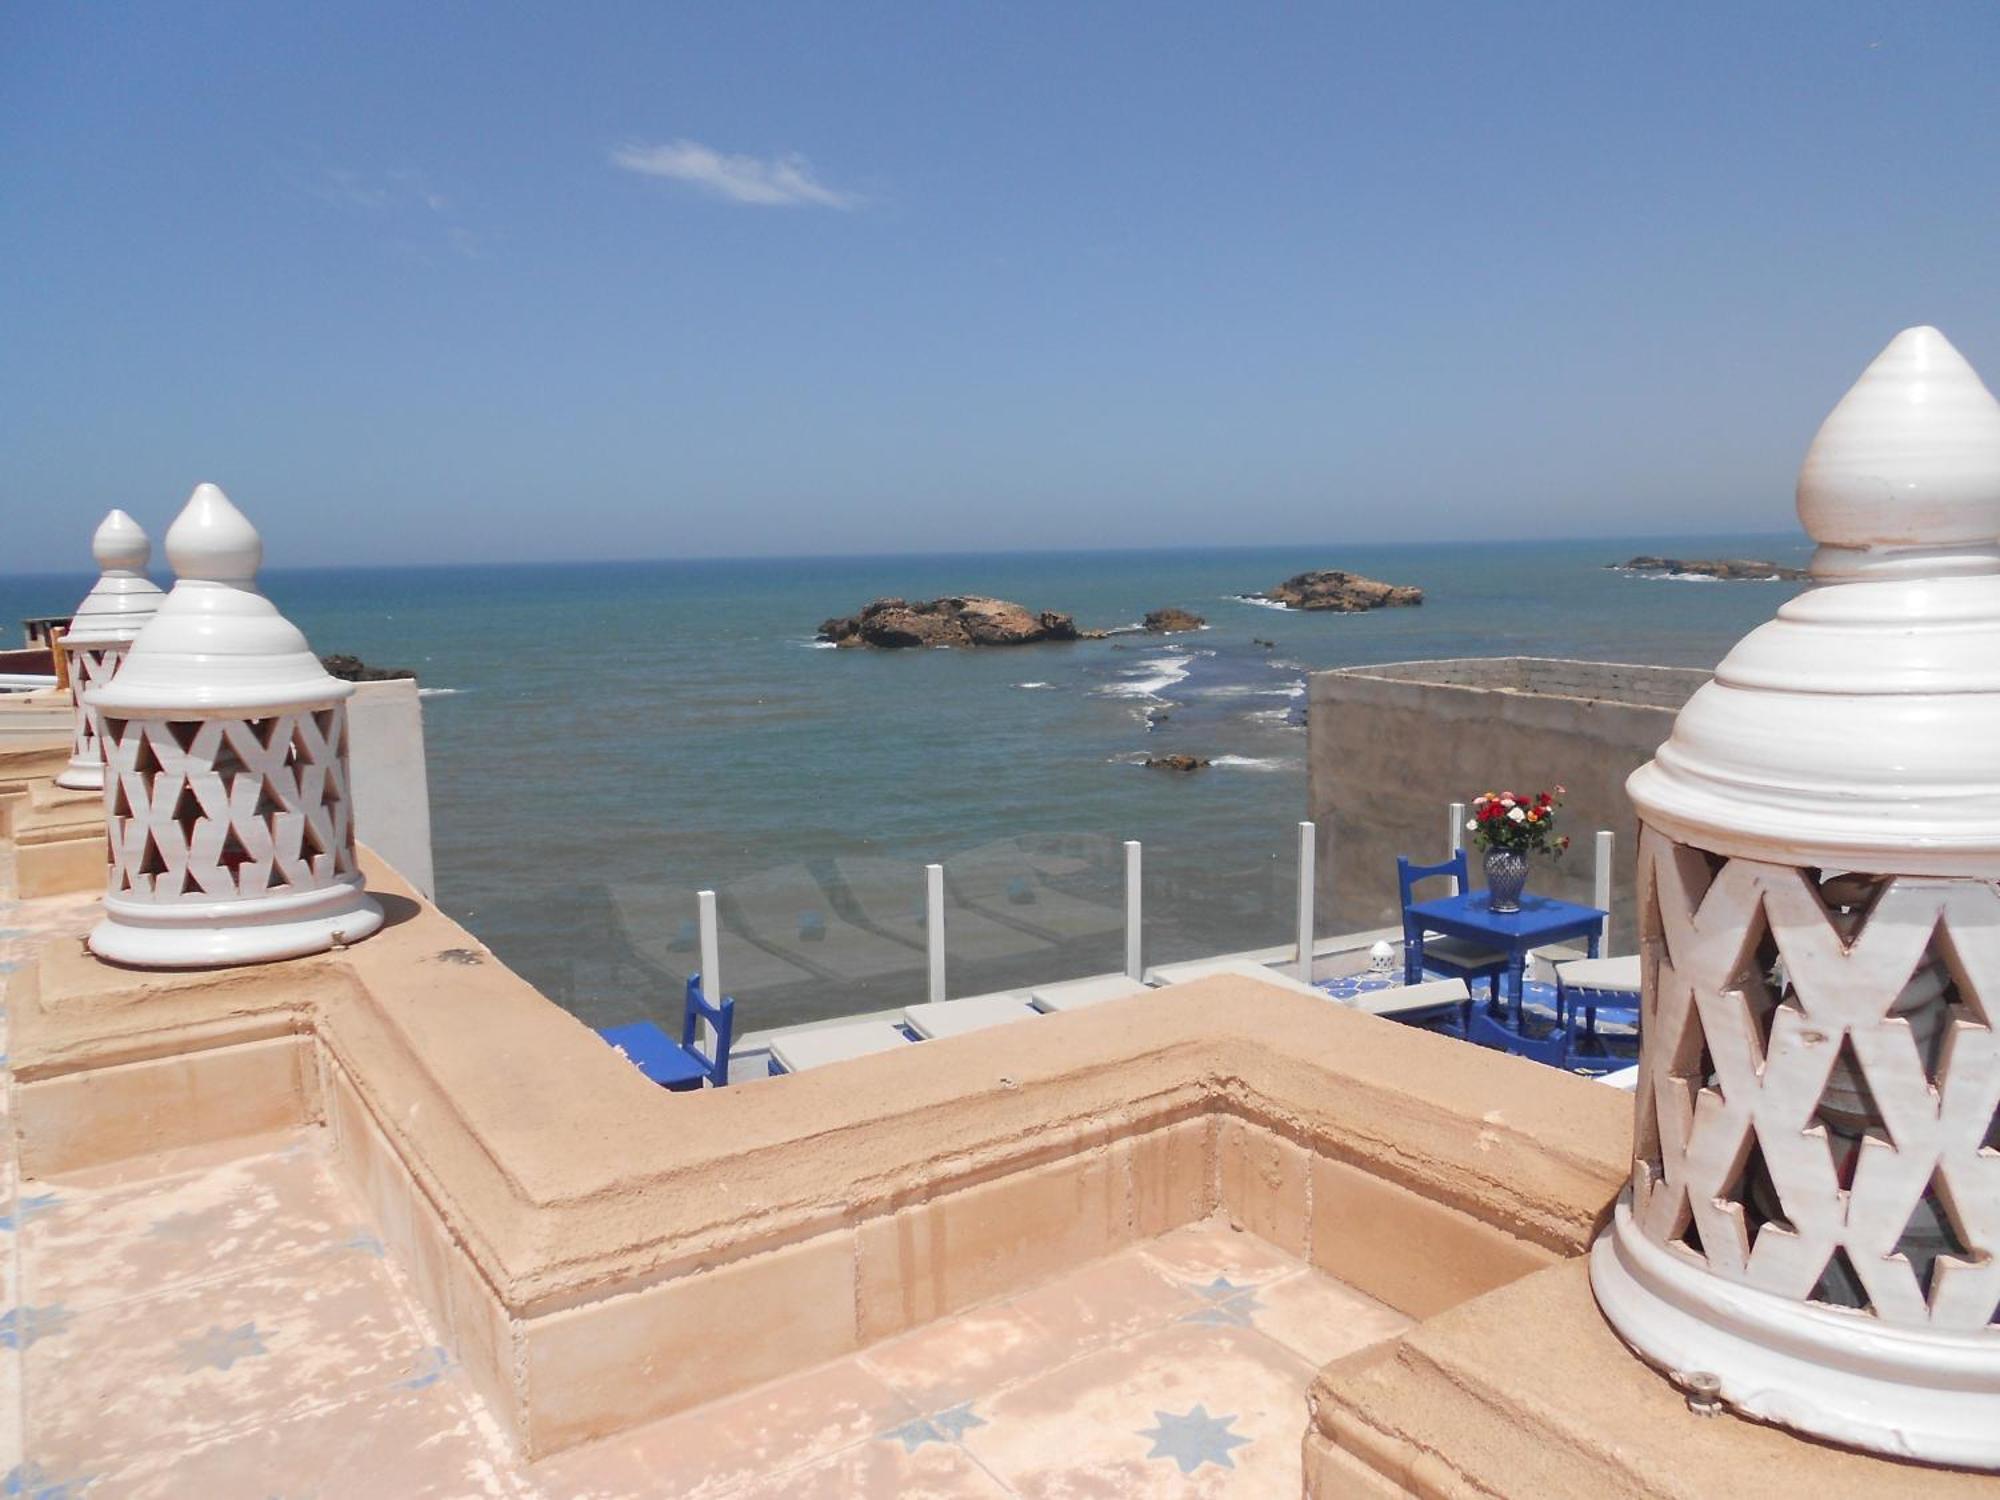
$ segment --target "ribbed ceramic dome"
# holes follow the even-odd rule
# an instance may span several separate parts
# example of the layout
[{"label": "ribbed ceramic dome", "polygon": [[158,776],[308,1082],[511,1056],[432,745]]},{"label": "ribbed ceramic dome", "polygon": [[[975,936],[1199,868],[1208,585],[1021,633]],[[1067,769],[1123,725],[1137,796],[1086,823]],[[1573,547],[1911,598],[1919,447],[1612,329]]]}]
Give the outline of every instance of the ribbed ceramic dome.
[{"label": "ribbed ceramic dome", "polygon": [[76,609],[66,639],[79,646],[132,640],[153,617],[164,595],[143,572],[150,557],[150,543],[143,529],[122,509],[111,510],[94,533],[92,551],[102,575]]},{"label": "ribbed ceramic dome", "polygon": [[199,484],[167,535],[167,549],[178,579],[110,684],[92,695],[93,706],[106,715],[167,711],[251,713],[310,703],[331,703],[351,696],[355,688],[326,674],[301,632],[254,586],[263,546],[255,529],[218,486]]},{"label": "ribbed ceramic dome", "polygon": [[1798,514],[1819,547],[1812,566],[1815,583],[1739,644],[1681,712],[1670,740],[1627,783],[1642,820],[1672,836],[1723,854],[1782,859],[1788,863],[1911,874],[1978,874],[2000,853],[2000,437],[2000,403],[1939,331],[1921,326],[1897,335],[1829,415],[1806,455],[1798,481]]}]

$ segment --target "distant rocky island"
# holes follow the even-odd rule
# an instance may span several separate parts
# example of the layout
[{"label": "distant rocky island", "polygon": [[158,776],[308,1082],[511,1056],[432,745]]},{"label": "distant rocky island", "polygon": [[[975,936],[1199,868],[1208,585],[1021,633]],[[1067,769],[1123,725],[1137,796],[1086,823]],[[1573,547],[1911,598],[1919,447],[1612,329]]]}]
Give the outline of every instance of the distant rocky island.
[{"label": "distant rocky island", "polygon": [[1015,602],[968,594],[916,602],[892,597],[875,600],[853,616],[829,619],[820,626],[817,639],[843,647],[867,646],[887,649],[923,647],[1012,646],[1054,641],[1074,641],[1082,637],[1070,615],[1053,611],[1032,611]]},{"label": "distant rocky island", "polygon": [[1424,601],[1423,591],[1417,586],[1392,584],[1342,570],[1315,570],[1297,574],[1263,594],[1249,596],[1304,611],[1357,612],[1379,608],[1420,606]]},{"label": "distant rocky island", "polygon": [[1148,612],[1144,618],[1143,627],[1147,632],[1160,634],[1196,631],[1205,628],[1206,622],[1201,616],[1185,609],[1170,606]]},{"label": "distant rocky island", "polygon": [[322,667],[332,676],[342,681],[361,682],[412,679],[418,675],[414,670],[406,667],[384,668],[369,666],[353,654],[335,653],[321,657]]},{"label": "distant rocky island", "polygon": [[1754,559],[1686,559],[1641,555],[1620,563],[1606,565],[1613,569],[1660,576],[1695,576],[1731,581],[1803,580],[1809,576],[1807,570]]}]

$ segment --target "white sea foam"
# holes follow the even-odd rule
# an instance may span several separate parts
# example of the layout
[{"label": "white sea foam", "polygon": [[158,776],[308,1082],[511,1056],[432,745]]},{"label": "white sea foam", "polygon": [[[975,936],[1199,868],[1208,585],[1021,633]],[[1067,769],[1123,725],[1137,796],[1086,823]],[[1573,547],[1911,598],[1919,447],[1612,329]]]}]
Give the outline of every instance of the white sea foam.
[{"label": "white sea foam", "polygon": [[1027,681],[1014,684],[1015,688],[1029,690],[1053,689],[1053,684],[1042,681]]},{"label": "white sea foam", "polygon": [[424,698],[457,695],[464,690],[450,687],[418,687],[418,698]]},{"label": "white sea foam", "polygon": [[839,648],[836,642],[814,639],[792,641],[788,643],[806,649],[817,649],[834,650]]},{"label": "white sea foam", "polygon": [[1278,727],[1301,728],[1305,726],[1293,723],[1293,712],[1289,707],[1250,711],[1245,718]]},{"label": "white sea foam", "polygon": [[1281,601],[1251,595],[1229,595],[1223,596],[1226,601],[1285,612],[1289,612],[1291,607]]},{"label": "white sea foam", "polygon": [[1287,771],[1301,768],[1303,762],[1297,759],[1282,757],[1249,757],[1234,755],[1224,755],[1213,758],[1211,765],[1221,767],[1259,771]]},{"label": "white sea foam", "polygon": [[1166,656],[1138,662],[1126,675],[1126,680],[1106,684],[1097,691],[1100,696],[1119,698],[1139,698],[1156,697],[1163,690],[1183,680],[1188,674],[1188,656]]}]

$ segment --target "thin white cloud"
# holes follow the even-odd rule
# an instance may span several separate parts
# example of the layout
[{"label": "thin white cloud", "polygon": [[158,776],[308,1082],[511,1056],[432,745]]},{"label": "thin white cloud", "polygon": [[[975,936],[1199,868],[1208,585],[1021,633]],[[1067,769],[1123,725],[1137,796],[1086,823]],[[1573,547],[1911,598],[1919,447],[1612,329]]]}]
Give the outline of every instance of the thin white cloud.
[{"label": "thin white cloud", "polygon": [[660,145],[627,144],[611,152],[611,164],[631,172],[683,182],[733,203],[764,206],[817,206],[850,210],[864,201],[860,195],[828,187],[816,179],[805,157],[792,153],[768,158],[725,154],[692,140],[679,139]]},{"label": "thin white cloud", "polygon": [[408,167],[369,173],[343,167],[326,169],[305,183],[306,189],[320,199],[341,209],[362,211],[387,226],[401,226],[402,237],[393,241],[399,251],[427,259],[423,246],[434,244],[439,233],[448,247],[465,258],[478,258],[483,254],[484,237],[460,223],[453,200],[431,187],[421,171]]}]

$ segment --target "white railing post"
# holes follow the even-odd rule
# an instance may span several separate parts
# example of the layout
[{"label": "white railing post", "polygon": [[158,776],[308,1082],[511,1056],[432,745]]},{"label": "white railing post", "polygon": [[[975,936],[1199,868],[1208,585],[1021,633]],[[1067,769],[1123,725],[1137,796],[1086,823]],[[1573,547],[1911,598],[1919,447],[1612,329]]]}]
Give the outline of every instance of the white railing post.
[{"label": "white railing post", "polygon": [[1298,823],[1297,974],[1301,982],[1311,983],[1313,978],[1315,913],[1315,824],[1309,820]]},{"label": "white railing post", "polygon": [[1128,978],[1140,982],[1143,978],[1142,933],[1142,847],[1140,841],[1128,840],[1124,842],[1126,898],[1125,929],[1125,972]]},{"label": "white railing post", "polygon": [[1449,857],[1465,848],[1466,803],[1454,802],[1448,805],[1448,839],[1447,852]]},{"label": "white railing post", "polygon": [[944,906],[944,870],[942,864],[933,863],[926,866],[926,925],[928,960],[928,1000],[941,1003],[946,997]]},{"label": "white railing post", "polygon": [[[712,889],[697,892],[701,967],[700,988],[704,998],[711,1004],[719,1004],[725,993],[719,971],[719,936],[715,893]],[[701,1017],[697,1029],[697,1039],[712,1057],[718,1040],[715,1029],[707,1017]]]},{"label": "white railing post", "polygon": [[1612,830],[1597,830],[1594,840],[1593,888],[1593,904],[1607,913],[1605,925],[1605,939],[1609,940],[1611,924],[1610,920],[1615,836]]}]

